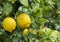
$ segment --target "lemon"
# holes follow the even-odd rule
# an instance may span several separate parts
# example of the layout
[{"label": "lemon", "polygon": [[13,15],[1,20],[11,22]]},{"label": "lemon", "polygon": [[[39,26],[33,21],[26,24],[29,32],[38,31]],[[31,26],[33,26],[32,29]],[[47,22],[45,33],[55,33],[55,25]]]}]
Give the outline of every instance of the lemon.
[{"label": "lemon", "polygon": [[17,23],[20,27],[24,28],[29,27],[31,23],[31,19],[30,19],[29,15],[25,14],[20,14],[17,18]]},{"label": "lemon", "polygon": [[2,23],[3,27],[6,31],[11,32],[15,29],[16,25],[16,23],[14,19],[10,17],[6,17],[3,21]]},{"label": "lemon", "polygon": [[28,35],[28,31],[29,33],[28,29],[24,29],[23,34],[24,35]]}]

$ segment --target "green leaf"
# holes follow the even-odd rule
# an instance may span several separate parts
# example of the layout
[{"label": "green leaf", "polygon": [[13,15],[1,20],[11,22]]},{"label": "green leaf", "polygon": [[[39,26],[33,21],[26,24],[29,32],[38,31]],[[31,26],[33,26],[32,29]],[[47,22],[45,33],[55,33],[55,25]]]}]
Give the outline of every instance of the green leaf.
[{"label": "green leaf", "polygon": [[38,7],[40,6],[33,6],[33,11],[36,12],[41,9]]},{"label": "green leaf", "polygon": [[52,40],[44,40],[44,42],[52,42]]},{"label": "green leaf", "polygon": [[34,29],[36,29],[40,26],[35,23],[32,23],[32,28]]},{"label": "green leaf", "polygon": [[2,41],[4,42],[11,42],[11,39],[7,38]]},{"label": "green leaf", "polygon": [[2,7],[0,7],[0,14],[2,14]]},{"label": "green leaf", "polygon": [[59,23],[60,21],[60,15],[58,16],[56,17],[58,18],[56,18]]},{"label": "green leaf", "polygon": [[60,9],[59,7],[56,11],[56,14],[60,14]]},{"label": "green leaf", "polygon": [[33,16],[37,17],[35,18],[42,17],[42,11],[43,10],[39,11]]},{"label": "green leaf", "polygon": [[51,0],[47,0],[48,4],[53,5],[55,3]]},{"label": "green leaf", "polygon": [[13,3],[17,0],[7,0]]},{"label": "green leaf", "polygon": [[3,14],[9,15],[12,10],[12,4],[8,2],[4,3],[3,4]]},{"label": "green leaf", "polygon": [[37,36],[31,33],[29,33],[28,38],[31,39],[35,38]]},{"label": "green leaf", "polygon": [[28,0],[19,0],[26,8],[28,5]]},{"label": "green leaf", "polygon": [[13,42],[18,42],[18,38],[14,37],[13,40]]},{"label": "green leaf", "polygon": [[38,21],[38,23],[43,23],[48,22],[48,20],[43,18],[40,18]]},{"label": "green leaf", "polygon": [[0,32],[0,35],[2,35],[2,32]]}]

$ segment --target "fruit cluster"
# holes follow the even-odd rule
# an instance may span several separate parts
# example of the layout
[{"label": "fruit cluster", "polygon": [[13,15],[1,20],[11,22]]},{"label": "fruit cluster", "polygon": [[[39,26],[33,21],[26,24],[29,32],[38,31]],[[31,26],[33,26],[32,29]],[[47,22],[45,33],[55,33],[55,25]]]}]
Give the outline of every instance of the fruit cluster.
[{"label": "fruit cluster", "polygon": [[[16,25],[17,24],[19,25],[19,27],[24,28],[26,29],[24,30],[23,33],[24,34],[26,35],[28,33],[28,29],[27,28],[30,26],[31,22],[30,16],[24,13],[24,14],[17,15],[19,16],[15,19],[17,20],[15,21],[14,19],[10,17],[6,17],[3,21],[2,24],[4,29],[9,32],[13,32],[14,29],[15,31]],[[17,23],[16,23],[16,21],[17,21]]]}]

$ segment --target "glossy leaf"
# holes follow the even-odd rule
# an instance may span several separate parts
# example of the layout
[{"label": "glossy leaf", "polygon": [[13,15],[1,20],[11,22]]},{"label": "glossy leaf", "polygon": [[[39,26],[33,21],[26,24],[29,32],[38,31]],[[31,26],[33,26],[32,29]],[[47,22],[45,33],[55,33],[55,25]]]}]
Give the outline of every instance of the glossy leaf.
[{"label": "glossy leaf", "polygon": [[26,7],[28,6],[28,0],[19,0],[21,3],[22,4]]}]

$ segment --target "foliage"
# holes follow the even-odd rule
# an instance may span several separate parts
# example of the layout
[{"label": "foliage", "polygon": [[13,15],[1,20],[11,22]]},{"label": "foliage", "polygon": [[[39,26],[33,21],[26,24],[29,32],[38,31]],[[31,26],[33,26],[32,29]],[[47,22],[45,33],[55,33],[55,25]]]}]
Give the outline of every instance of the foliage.
[{"label": "foliage", "polygon": [[[60,0],[0,0],[0,42],[60,42]],[[25,30],[23,29],[22,29],[17,25],[15,30],[11,33],[4,30],[2,26],[2,23],[3,19],[9,16],[15,19],[16,21],[16,17],[21,13],[25,13],[29,15],[31,19],[32,23],[31,21],[31,25],[28,29],[32,28],[30,32],[29,30],[28,36],[23,35],[22,32]]]}]

